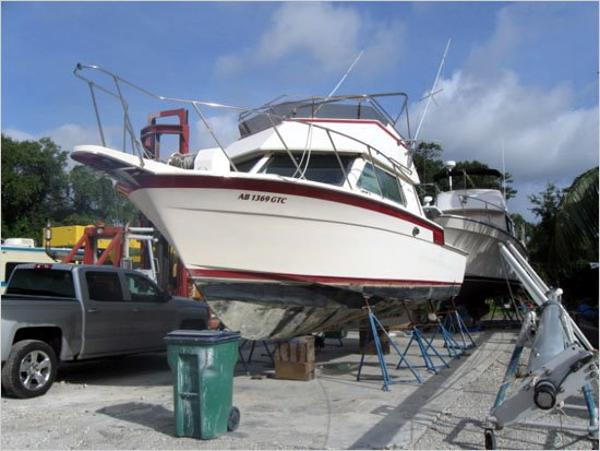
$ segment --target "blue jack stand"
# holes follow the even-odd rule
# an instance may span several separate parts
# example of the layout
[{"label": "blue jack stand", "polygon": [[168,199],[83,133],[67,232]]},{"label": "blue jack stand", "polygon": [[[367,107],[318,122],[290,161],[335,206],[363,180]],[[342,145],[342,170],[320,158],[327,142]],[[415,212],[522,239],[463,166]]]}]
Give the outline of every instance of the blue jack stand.
[{"label": "blue jack stand", "polygon": [[[415,378],[417,383],[422,383],[422,380],[415,368],[405,357],[400,351],[383,326],[372,312],[368,303],[366,303],[366,308],[368,312],[368,318],[371,331],[375,345],[378,359],[384,383],[382,389],[384,391],[390,391],[390,385],[394,383],[404,382],[406,381],[391,381],[389,375],[384,356],[381,343],[377,329],[378,325],[382,332],[386,335],[392,347],[400,357],[400,363],[405,362],[407,368],[411,371]],[[361,372],[364,362],[365,354],[362,353],[357,375],[357,381],[360,381]]]},{"label": "blue jack stand", "polygon": [[[436,375],[438,371],[437,368],[443,366],[449,369],[449,365],[432,344],[433,338],[428,342],[423,335],[419,328],[413,327],[410,333],[410,339],[401,357],[405,357],[413,341],[417,343],[421,356],[425,364],[421,366],[413,366],[416,367],[423,367]],[[436,357],[443,363],[437,366],[433,363],[432,357]],[[405,358],[399,361],[395,369],[400,369],[403,365],[403,361],[408,362]],[[430,348],[433,352],[433,354],[428,353]]]},{"label": "blue jack stand", "polygon": [[463,352],[476,346],[476,345],[465,324],[458,310],[455,308],[448,311],[444,319],[444,323],[447,330],[452,334],[460,334],[460,343],[453,340],[461,351]]},{"label": "blue jack stand", "polygon": [[446,349],[449,358],[459,358],[464,351],[454,339],[452,335],[444,326],[442,322],[438,319],[437,321],[438,325],[436,329],[433,334],[427,342],[426,350],[433,346],[433,341],[436,337],[439,332],[444,341],[444,346]]}]

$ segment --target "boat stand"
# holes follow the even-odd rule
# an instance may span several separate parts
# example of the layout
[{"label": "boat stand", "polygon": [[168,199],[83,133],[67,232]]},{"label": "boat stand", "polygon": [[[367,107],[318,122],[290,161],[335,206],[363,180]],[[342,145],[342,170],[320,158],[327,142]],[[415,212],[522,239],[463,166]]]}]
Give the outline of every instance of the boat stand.
[{"label": "boat stand", "polygon": [[[449,368],[449,365],[432,344],[433,338],[428,342],[419,328],[414,326],[408,334],[410,339],[403,353],[402,357],[405,357],[410,347],[413,342],[417,343],[422,360],[423,358],[424,365],[419,366],[411,365],[415,368],[425,368],[436,375],[438,372],[437,368],[442,367]],[[404,358],[399,361],[395,369],[400,369],[406,364],[407,360]],[[434,365],[432,358],[436,357],[443,363],[440,365]],[[430,348],[433,354],[429,352]]]},{"label": "boat stand", "polygon": [[[390,379],[378,332],[377,327],[386,335],[391,347],[393,348],[400,358],[399,364],[404,362],[415,378],[416,382],[420,384],[423,381],[414,366],[410,363],[399,349],[383,326],[372,311],[366,299],[365,300],[366,307],[362,307],[367,310],[370,328],[375,346],[383,380],[382,391],[390,391],[390,385],[408,381],[393,381]],[[364,364],[365,357],[365,353],[362,352],[357,375],[357,381],[360,382],[362,368]]]},{"label": "boat stand", "polygon": [[452,307],[447,311],[443,321],[444,326],[452,335],[460,335],[460,343],[453,339],[453,343],[449,344],[456,349],[456,345],[461,351],[461,353],[476,346],[476,345],[463,320],[462,317],[453,300],[452,301]]},{"label": "boat stand", "polygon": [[463,348],[459,345],[453,337],[451,333],[444,326],[443,322],[437,318],[437,326],[429,340],[427,340],[426,350],[433,346],[433,341],[438,336],[438,332],[444,341],[444,345],[449,358],[459,358],[465,352]]},{"label": "boat stand", "polygon": [[[419,368],[425,368],[432,373],[437,374],[437,368],[442,367],[449,368],[449,365],[433,345],[433,339],[435,338],[435,334],[428,340],[426,339],[418,325],[414,320],[411,310],[407,308],[405,303],[406,314],[411,322],[412,327],[406,336],[410,336],[409,341],[403,353],[404,358],[414,341],[417,345],[422,359],[423,359],[424,365],[418,366],[412,366]],[[434,314],[439,325],[439,320],[432,304],[429,302],[430,314]],[[433,362],[433,357],[437,357],[441,361],[441,365],[436,366]],[[401,359],[397,364],[396,369],[402,368],[405,365]],[[423,324],[424,326],[428,324]]]}]

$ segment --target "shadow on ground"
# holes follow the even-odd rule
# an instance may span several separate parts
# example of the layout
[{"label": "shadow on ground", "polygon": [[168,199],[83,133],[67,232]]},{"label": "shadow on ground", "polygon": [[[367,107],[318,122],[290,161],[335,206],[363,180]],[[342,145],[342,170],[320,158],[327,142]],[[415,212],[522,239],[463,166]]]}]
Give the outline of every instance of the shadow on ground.
[{"label": "shadow on ground", "polygon": [[106,407],[97,410],[96,412],[120,420],[150,428],[158,432],[175,437],[174,412],[163,407],[165,406],[145,403],[133,402],[120,404]]},{"label": "shadow on ground", "polygon": [[[420,386],[402,402],[394,408],[387,411],[385,416],[375,425],[349,447],[351,449],[361,449],[382,448],[388,446],[396,434],[406,423],[424,415],[429,417],[439,414],[439,412],[425,412],[423,408],[435,395],[442,386],[468,359],[464,356],[454,361],[450,368],[442,370],[437,374],[428,379],[427,383]],[[478,339],[479,344],[484,341],[489,339],[490,332],[485,331]],[[448,387],[445,389],[450,389],[453,387]]]},{"label": "shadow on ground", "polygon": [[[72,384],[79,384],[117,386],[170,386],[172,382],[171,374],[167,359],[166,352],[158,353],[128,355],[63,364],[59,369],[56,381]],[[272,376],[274,368],[273,362],[262,342],[257,342],[250,361],[245,367],[240,359],[236,365],[235,376]],[[337,346],[329,342],[325,348],[318,350],[316,357],[325,367],[330,360],[346,355],[358,353],[358,340],[345,339],[342,346]],[[349,361],[347,366],[334,364],[330,367],[331,373],[342,373],[356,371],[358,358],[355,363]],[[242,347],[242,356],[247,361],[250,355],[250,345],[246,345]],[[274,344],[270,343],[267,350],[272,353],[274,349]]]}]

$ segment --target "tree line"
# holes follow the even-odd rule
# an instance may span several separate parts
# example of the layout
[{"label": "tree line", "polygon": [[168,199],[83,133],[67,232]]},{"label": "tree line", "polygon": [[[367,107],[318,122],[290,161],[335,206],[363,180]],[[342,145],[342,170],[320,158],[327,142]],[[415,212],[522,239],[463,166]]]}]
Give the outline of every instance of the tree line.
[{"label": "tree line", "polygon": [[139,213],[129,201],[118,194],[111,179],[106,176],[81,165],[68,165],[68,154],[47,137],[36,141],[18,141],[2,134],[1,141],[1,187],[2,213],[1,218],[2,238],[15,237],[26,237],[35,239],[37,243],[41,243],[42,231],[48,220],[54,225],[94,224],[99,220],[118,225],[137,221]]}]

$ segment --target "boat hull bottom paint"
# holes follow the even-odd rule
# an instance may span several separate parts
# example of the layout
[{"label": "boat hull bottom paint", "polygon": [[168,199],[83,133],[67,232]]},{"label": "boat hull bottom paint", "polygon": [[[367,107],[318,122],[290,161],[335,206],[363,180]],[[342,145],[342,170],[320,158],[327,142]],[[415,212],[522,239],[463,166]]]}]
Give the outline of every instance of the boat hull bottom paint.
[{"label": "boat hull bottom paint", "polygon": [[367,298],[375,313],[382,318],[385,325],[398,325],[407,324],[412,320],[419,322],[425,318],[431,304],[437,305],[439,301],[449,299],[457,294],[459,286],[437,286],[387,287],[364,287],[360,288],[311,284],[255,283],[221,283],[195,279],[194,281],[205,297],[213,311],[227,328],[241,331],[244,338],[253,340],[276,339],[283,339],[325,330],[339,330],[366,318],[365,298]]}]

